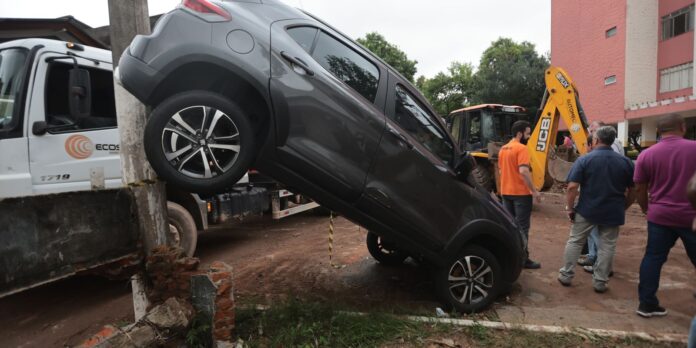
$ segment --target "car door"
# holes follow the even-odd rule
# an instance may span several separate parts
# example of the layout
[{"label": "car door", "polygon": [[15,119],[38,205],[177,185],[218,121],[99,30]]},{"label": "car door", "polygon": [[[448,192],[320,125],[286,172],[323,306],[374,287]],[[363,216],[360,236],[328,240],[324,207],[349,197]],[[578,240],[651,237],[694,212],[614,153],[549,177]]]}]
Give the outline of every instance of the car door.
[{"label": "car door", "polygon": [[452,167],[457,153],[452,140],[443,125],[415,90],[398,77],[390,77],[390,84],[387,96],[386,113],[388,117],[385,134],[377,151],[377,158],[368,176],[364,196],[358,204],[360,209],[378,219],[390,228],[395,237],[399,238],[432,250],[439,250],[470,216],[471,210],[476,201],[472,196],[476,194],[473,188],[457,179]]},{"label": "car door", "polygon": [[[122,186],[121,179],[119,148],[119,136],[116,120],[111,64],[103,61],[98,64],[93,61],[80,58],[76,58],[79,65],[90,72],[92,104],[90,115],[74,125],[50,130],[44,134],[28,134],[29,144],[30,169],[34,194],[44,194],[92,189],[93,183],[96,187],[113,188]],[[66,57],[62,54],[48,52],[40,56],[36,74],[38,82],[44,83],[42,88],[33,88],[29,112],[30,129],[35,122],[44,121],[53,126],[68,124],[74,121],[70,115],[68,104],[68,72],[73,66],[70,59],[63,59],[47,62],[47,58]]]},{"label": "car door", "polygon": [[353,202],[360,196],[385,124],[383,109],[387,75],[385,67],[349,40],[315,21],[279,21],[272,25],[271,40],[272,44],[270,89],[275,113],[277,154],[280,162],[286,167],[343,200]]}]

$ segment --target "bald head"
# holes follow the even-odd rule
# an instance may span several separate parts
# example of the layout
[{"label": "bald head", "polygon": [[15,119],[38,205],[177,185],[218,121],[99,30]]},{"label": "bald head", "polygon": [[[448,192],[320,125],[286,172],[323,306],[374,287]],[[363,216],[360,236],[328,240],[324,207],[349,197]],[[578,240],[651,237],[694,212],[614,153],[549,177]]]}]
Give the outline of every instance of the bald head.
[{"label": "bald head", "polygon": [[670,115],[662,116],[658,121],[658,131],[662,134],[666,134],[679,135],[683,136],[686,130],[685,123],[683,119],[680,115],[676,114],[668,114]]}]

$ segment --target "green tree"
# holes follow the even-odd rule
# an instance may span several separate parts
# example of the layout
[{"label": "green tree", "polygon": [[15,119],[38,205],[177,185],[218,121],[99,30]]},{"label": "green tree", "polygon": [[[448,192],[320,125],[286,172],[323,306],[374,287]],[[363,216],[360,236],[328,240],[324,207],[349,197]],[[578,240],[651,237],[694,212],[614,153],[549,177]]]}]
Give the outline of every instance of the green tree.
[{"label": "green tree", "polygon": [[417,70],[416,66],[417,62],[416,60],[409,60],[406,54],[397,46],[388,42],[382,35],[376,32],[367,33],[364,38],[357,39],[356,41],[371,51],[395,69],[410,81],[412,82]]},{"label": "green tree", "polygon": [[462,107],[468,104],[471,97],[473,84],[473,69],[471,64],[456,62],[451,63],[446,72],[440,72],[432,78],[428,79],[422,76],[418,78],[416,85],[426,97],[441,116],[446,116],[452,111]]},{"label": "green tree", "polygon": [[473,102],[478,103],[499,103],[511,105],[519,105],[527,108],[532,112],[536,111],[542,98],[545,86],[544,77],[544,71],[549,67],[549,62],[546,57],[537,53],[534,44],[527,42],[517,43],[508,38],[501,38],[493,42],[489,48],[484,51],[477,71],[474,77]]}]

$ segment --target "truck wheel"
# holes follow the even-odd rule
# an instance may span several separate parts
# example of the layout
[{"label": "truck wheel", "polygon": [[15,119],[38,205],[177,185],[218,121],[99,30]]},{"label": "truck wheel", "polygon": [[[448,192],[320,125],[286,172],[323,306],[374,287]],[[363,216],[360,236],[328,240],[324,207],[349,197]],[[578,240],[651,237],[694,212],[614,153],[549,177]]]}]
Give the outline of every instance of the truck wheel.
[{"label": "truck wheel", "polygon": [[232,101],[214,93],[203,91],[191,91],[174,95],[158,105],[148,119],[145,130],[144,145],[147,158],[158,175],[170,184],[194,193],[210,194],[220,192],[233,185],[242,178],[247,171],[255,155],[255,137],[249,118],[242,109]]},{"label": "truck wheel", "polygon": [[185,208],[178,204],[173,202],[167,202],[168,216],[170,232],[172,235],[173,241],[173,245],[180,247],[184,251],[186,255],[190,257],[194,255],[197,243],[197,228],[192,216]]},{"label": "truck wheel", "polygon": [[466,247],[443,267],[435,273],[437,290],[442,300],[448,309],[453,309],[462,313],[472,313],[480,311],[488,307],[504,289],[504,285],[502,281],[502,270],[496,257],[486,249],[476,245]]},{"label": "truck wheel", "polygon": [[476,166],[473,168],[472,173],[475,181],[488,192],[491,192],[495,190],[495,180],[492,172],[487,165],[477,162]]},{"label": "truck wheel", "polygon": [[368,232],[366,241],[368,250],[372,257],[382,264],[392,266],[401,265],[408,255],[398,250],[392,245],[373,232]]}]

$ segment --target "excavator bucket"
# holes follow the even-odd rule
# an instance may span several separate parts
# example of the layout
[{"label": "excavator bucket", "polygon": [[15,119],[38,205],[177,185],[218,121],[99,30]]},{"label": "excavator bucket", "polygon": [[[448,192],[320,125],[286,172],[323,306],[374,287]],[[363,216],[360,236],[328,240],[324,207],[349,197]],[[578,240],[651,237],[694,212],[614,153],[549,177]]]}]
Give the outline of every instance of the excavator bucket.
[{"label": "excavator bucket", "polygon": [[565,182],[574,162],[577,158],[577,155],[574,149],[566,149],[559,147],[558,149],[549,151],[548,173],[552,179],[561,182]]}]

